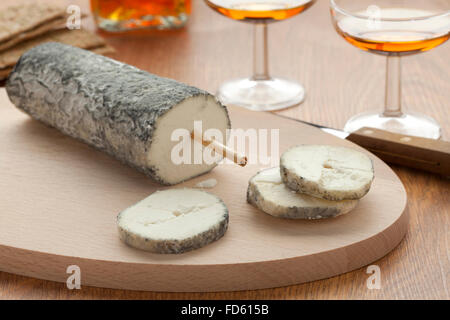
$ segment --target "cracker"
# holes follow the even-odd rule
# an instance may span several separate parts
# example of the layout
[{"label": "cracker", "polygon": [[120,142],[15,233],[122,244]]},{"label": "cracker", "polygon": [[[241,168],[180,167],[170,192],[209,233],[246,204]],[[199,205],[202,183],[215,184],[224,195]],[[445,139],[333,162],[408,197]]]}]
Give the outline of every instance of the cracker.
[{"label": "cracker", "polygon": [[[46,33],[50,31],[66,28],[67,17],[61,17],[47,22],[31,30],[22,33],[6,41],[0,42],[0,52],[10,48],[19,43],[36,37]],[[81,13],[81,19],[85,18],[88,15]]]},{"label": "cracker", "polygon": [[[89,50],[97,54],[108,56],[112,55],[116,52],[114,48],[108,45],[104,45],[102,46],[96,47]],[[0,81],[7,79],[7,78],[13,69],[13,67],[5,67],[7,68],[0,69]]]},{"label": "cracker", "polygon": [[19,43],[38,36],[52,30],[62,29],[65,28],[66,18],[59,18],[54,20],[40,26],[32,30],[24,32],[6,41],[0,42],[0,52],[10,48]]},{"label": "cracker", "polygon": [[13,70],[13,67],[7,67],[9,68],[1,69],[0,70],[0,81],[1,81],[7,78],[12,70]]},{"label": "cracker", "polygon": [[43,25],[56,19],[64,18],[66,15],[65,9],[61,7],[49,4],[39,3],[29,3],[31,4],[12,6],[8,7],[0,11],[0,43],[2,43],[12,39],[25,32],[31,31]]},{"label": "cracker", "polygon": [[91,49],[105,46],[106,44],[102,38],[92,33],[82,29],[74,30],[63,29],[50,32],[30,40],[20,43],[6,51],[0,53],[0,70],[9,67],[14,66],[22,54],[33,47],[46,42],[58,42],[86,49]]},{"label": "cracker", "polygon": [[91,49],[90,51],[94,52],[94,53],[102,55],[109,56],[115,53],[115,49],[112,47],[108,45],[107,45],[100,47]]}]

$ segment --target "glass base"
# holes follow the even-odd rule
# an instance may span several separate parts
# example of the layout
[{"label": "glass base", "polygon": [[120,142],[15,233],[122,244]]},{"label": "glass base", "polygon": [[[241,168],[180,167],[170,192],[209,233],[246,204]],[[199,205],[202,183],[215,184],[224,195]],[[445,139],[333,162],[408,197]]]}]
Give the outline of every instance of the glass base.
[{"label": "glass base", "polygon": [[370,113],[365,113],[354,116],[348,120],[344,128],[345,132],[352,132],[364,127],[369,127],[376,128],[396,133],[434,139],[439,139],[441,135],[441,129],[438,123],[432,118],[425,115],[414,113],[405,113],[398,117],[388,117],[376,112],[368,112]]},{"label": "glass base", "polygon": [[286,80],[277,78],[272,78],[268,80],[255,80],[246,78],[244,79],[238,79],[229,81],[222,84],[218,91],[217,98],[225,105],[230,104],[244,107],[251,110],[260,111],[272,111],[290,107],[300,103],[304,100],[305,94],[304,88],[300,84]]}]

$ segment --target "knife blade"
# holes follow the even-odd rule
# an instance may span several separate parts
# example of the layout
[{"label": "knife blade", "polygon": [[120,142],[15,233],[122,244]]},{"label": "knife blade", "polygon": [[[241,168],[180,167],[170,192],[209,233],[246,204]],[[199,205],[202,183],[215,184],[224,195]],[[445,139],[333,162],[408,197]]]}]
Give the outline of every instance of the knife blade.
[{"label": "knife blade", "polygon": [[439,174],[446,176],[450,176],[450,142],[441,140],[436,140],[394,133],[374,128],[364,127],[354,132],[350,133],[337,129],[331,128],[301,120],[292,118],[276,114],[279,116],[299,122],[318,128],[325,132],[340,138],[348,140],[368,150],[386,162],[389,163],[426,171]]}]

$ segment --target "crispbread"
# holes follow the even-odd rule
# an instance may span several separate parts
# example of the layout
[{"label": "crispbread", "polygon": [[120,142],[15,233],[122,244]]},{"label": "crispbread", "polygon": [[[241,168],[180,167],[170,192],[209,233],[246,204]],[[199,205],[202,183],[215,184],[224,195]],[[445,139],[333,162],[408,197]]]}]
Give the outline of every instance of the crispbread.
[{"label": "crispbread", "polygon": [[10,48],[19,43],[36,37],[52,30],[63,29],[66,25],[66,17],[61,17],[63,18],[58,18],[39,26],[32,30],[26,31],[14,37],[0,43],[0,52]]},{"label": "crispbread", "polygon": [[100,37],[92,33],[82,29],[74,30],[63,29],[54,31],[48,33],[21,43],[6,51],[0,53],[0,69],[4,69],[13,66],[18,60],[22,54],[33,47],[46,42],[59,42],[86,49],[92,49],[106,46],[105,45],[105,41]]},{"label": "crispbread", "polygon": [[[106,46],[102,46],[91,49],[89,50],[97,54],[105,55],[106,56],[110,56],[115,53],[115,49],[112,47],[108,45],[104,45]],[[7,78],[13,69],[13,67],[5,67],[7,68],[0,69],[0,81],[2,81]]]},{"label": "crispbread", "polygon": [[61,7],[50,4],[40,3],[30,3],[30,4],[11,6],[1,10],[0,13],[0,44],[1,44],[10,40],[25,32],[30,31],[56,19],[60,19],[66,17],[65,9]]},{"label": "crispbread", "polygon": [[112,47],[108,45],[104,45],[106,46],[103,46],[91,49],[89,50],[97,54],[108,56],[109,56],[115,53],[115,49]]},{"label": "crispbread", "polygon": [[8,68],[0,69],[0,81],[7,78],[11,71],[12,71],[13,67],[6,67]]}]

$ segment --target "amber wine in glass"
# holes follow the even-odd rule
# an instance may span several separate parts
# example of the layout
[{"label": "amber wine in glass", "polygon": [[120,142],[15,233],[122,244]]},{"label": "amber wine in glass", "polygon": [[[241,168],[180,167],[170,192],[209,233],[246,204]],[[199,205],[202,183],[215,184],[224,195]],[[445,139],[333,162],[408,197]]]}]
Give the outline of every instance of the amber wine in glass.
[{"label": "amber wine in glass", "polygon": [[387,56],[385,105],[383,113],[371,112],[357,115],[348,120],[344,128],[347,132],[352,132],[362,127],[373,127],[404,134],[437,139],[441,136],[441,129],[438,123],[430,117],[416,113],[404,113],[401,109],[401,70],[400,57],[426,51],[438,46],[448,40],[450,35],[450,2],[446,0],[429,0],[425,1],[413,0],[360,0],[356,1],[348,0],[330,0],[332,21],[337,32],[347,41],[360,49]]},{"label": "amber wine in glass", "polygon": [[191,0],[91,0],[91,8],[95,21],[100,29],[110,32],[122,32],[153,29],[171,29],[180,28],[184,26],[191,11]]},{"label": "amber wine in glass", "polygon": [[316,0],[204,0],[210,7],[219,13],[234,20],[253,23],[254,37],[253,77],[231,80],[222,84],[217,93],[217,98],[225,104],[232,104],[259,111],[266,111],[282,109],[301,103],[305,95],[304,88],[298,83],[280,78],[276,78],[269,75],[268,61],[267,28],[268,23],[287,19],[304,11],[313,4]]}]

